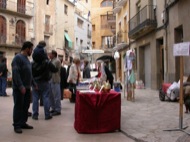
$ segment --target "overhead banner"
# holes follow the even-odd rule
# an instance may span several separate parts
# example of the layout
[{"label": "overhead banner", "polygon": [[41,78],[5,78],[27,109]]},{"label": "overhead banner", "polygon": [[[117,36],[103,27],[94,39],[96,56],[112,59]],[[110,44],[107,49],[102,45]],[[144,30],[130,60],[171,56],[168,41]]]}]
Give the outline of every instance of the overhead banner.
[{"label": "overhead banner", "polygon": [[190,42],[185,42],[181,43],[175,44],[173,46],[173,55],[176,56],[189,56],[190,54]]}]

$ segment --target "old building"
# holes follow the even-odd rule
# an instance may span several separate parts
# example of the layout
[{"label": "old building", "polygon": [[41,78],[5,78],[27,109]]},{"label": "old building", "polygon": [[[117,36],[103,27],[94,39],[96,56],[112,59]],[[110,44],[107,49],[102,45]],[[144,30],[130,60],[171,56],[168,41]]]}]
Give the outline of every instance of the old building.
[{"label": "old building", "polygon": [[67,63],[69,62],[69,58],[74,55],[72,55],[74,51],[74,43],[75,39],[74,28],[75,24],[73,23],[75,22],[74,20],[75,4],[73,0],[56,0],[56,11],[55,16],[56,14],[55,25],[55,49],[56,49],[61,59],[62,57],[66,64]]},{"label": "old building", "polygon": [[1,0],[0,3],[0,54],[6,56],[7,60],[7,63],[9,71],[11,70],[11,62],[15,54],[19,53],[23,42],[27,40],[31,40],[30,41],[34,39],[34,32],[33,28],[34,18],[34,0]]},{"label": "old building", "polygon": [[91,19],[92,23],[92,45],[93,49],[101,49],[105,50],[113,48],[114,45],[113,34],[111,30],[111,28],[108,24],[108,22],[107,15],[109,11],[112,11],[113,3],[113,1],[111,0],[98,0],[96,1],[92,1],[92,7],[91,11],[92,15]]},{"label": "old building", "polygon": [[[154,0],[143,0],[145,1],[137,0],[130,0],[130,13],[129,28],[130,48],[136,49],[137,57],[137,79],[141,79],[144,81],[147,88],[158,89],[162,82],[171,82],[179,80],[179,69],[180,71],[179,62],[179,57],[173,57],[173,45],[176,43],[188,41],[190,40],[189,31],[189,25],[187,13],[189,13],[188,8],[190,4],[190,1],[170,0],[162,0],[158,1]],[[185,57],[185,74],[188,75],[190,70],[188,65],[189,61],[189,57]]]},{"label": "old building", "polygon": [[113,52],[119,52],[120,56],[117,60],[116,58],[116,69],[117,67],[116,74],[116,79],[122,81],[124,81],[125,77],[124,68],[124,63],[126,51],[129,49],[128,29],[129,11],[129,0],[114,0],[113,7],[113,15],[116,15],[116,33],[115,31],[116,43],[114,49],[113,47]]},{"label": "old building", "polygon": [[55,48],[55,24],[56,26],[55,19],[55,15],[56,3],[55,1],[43,0],[35,0],[34,5],[35,14],[34,19],[34,25],[33,25],[35,41],[34,40],[35,45],[37,45],[39,41],[43,40],[45,41],[47,45],[46,46],[47,51],[51,51],[50,50]]}]

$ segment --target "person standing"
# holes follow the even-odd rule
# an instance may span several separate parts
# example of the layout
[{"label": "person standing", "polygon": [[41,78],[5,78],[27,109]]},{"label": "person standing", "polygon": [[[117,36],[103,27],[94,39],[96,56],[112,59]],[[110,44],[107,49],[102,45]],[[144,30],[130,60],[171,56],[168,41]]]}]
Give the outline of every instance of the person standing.
[{"label": "person standing", "polygon": [[83,74],[83,78],[91,78],[90,70],[89,63],[87,60],[84,60],[84,65]]},{"label": "person standing", "polygon": [[32,119],[37,120],[38,120],[39,112],[39,102],[40,96],[42,99],[44,108],[45,120],[53,119],[52,118],[52,116],[50,112],[50,99],[49,101],[50,93],[50,86],[49,82],[52,77],[52,72],[57,72],[58,70],[49,60],[47,57],[47,53],[44,48],[45,48],[46,44],[44,41],[39,42],[39,45],[43,45],[44,46],[39,48],[38,46],[37,46],[34,51],[33,56],[32,71],[33,77],[38,86],[38,89],[33,88],[32,90],[32,94],[33,98],[32,97],[33,103],[32,109],[33,111]]},{"label": "person standing", "polygon": [[60,75],[61,63],[59,59],[57,57],[57,52],[54,50],[52,50],[51,54],[50,52],[50,56],[51,62],[56,66],[54,67],[58,68],[58,72],[54,73],[52,73],[52,79],[50,81],[51,90],[50,97],[50,102],[52,110],[52,112],[51,110],[53,116],[58,115],[62,114],[61,113],[61,95],[60,82],[61,80]]},{"label": "person standing", "polygon": [[6,58],[4,57],[3,56],[0,62],[0,71],[1,69],[0,74],[1,72],[0,77],[0,96],[4,96],[5,97],[9,95],[6,94],[7,80],[7,71],[8,73]]},{"label": "person standing", "polygon": [[69,75],[67,81],[69,84],[69,88],[72,93],[72,98],[71,96],[70,102],[75,102],[76,96],[76,87],[79,81],[80,77],[80,59],[78,58],[74,58],[74,59],[69,71]]},{"label": "person standing", "polygon": [[31,41],[27,41],[25,42],[24,42],[22,47],[21,49],[21,53],[17,54],[13,59],[11,66],[12,66],[12,73],[13,87],[12,85],[13,91],[14,106],[13,111],[13,121],[14,131],[17,133],[22,133],[22,129],[32,129],[34,128],[26,123],[28,119],[28,111],[30,104],[30,97],[32,82],[32,75],[31,64],[28,58],[31,54],[33,49],[33,43],[29,42]]},{"label": "person standing", "polygon": [[63,58],[61,61],[62,65],[60,71],[60,80],[61,78],[60,82],[61,96],[61,100],[63,100],[63,93],[65,88],[66,90],[67,86],[67,76],[66,69],[63,65]]}]

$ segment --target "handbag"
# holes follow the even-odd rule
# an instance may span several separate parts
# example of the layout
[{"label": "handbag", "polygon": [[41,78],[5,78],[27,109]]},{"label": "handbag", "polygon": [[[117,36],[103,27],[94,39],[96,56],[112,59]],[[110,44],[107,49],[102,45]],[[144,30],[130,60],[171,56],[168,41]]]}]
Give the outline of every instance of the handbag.
[{"label": "handbag", "polygon": [[70,99],[72,95],[71,91],[68,89],[64,89],[63,94],[63,98],[68,99]]}]

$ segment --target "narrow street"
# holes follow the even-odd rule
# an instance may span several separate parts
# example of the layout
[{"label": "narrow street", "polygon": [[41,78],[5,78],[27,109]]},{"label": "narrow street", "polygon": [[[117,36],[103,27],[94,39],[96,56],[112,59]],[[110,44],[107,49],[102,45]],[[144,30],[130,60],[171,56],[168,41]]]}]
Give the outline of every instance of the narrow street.
[{"label": "narrow street", "polygon": [[[43,107],[40,107],[40,113],[39,120],[35,121],[29,117],[28,123],[35,127],[33,130],[24,130],[22,135],[14,133],[12,125],[12,111],[13,105],[11,93],[13,92],[10,88],[6,90],[9,96],[10,97],[0,97],[0,111],[1,115],[0,120],[1,121],[0,126],[0,142],[20,142],[24,141],[29,142],[37,141],[46,142],[53,142],[51,141],[60,142],[64,141],[69,142],[105,142],[109,141],[114,142],[132,142],[136,141],[141,142],[187,142],[190,140],[190,136],[180,131],[164,131],[162,130],[178,128],[179,121],[178,114],[179,107],[178,103],[174,102],[161,102],[158,97],[158,92],[154,90],[144,89],[140,90],[135,90],[136,94],[135,102],[126,101],[126,99],[122,94],[121,123],[121,132],[108,133],[98,134],[80,134],[76,132],[73,126],[74,120],[74,108],[75,104],[71,103],[67,100],[62,100],[62,114],[59,116],[54,116],[53,120],[44,121]],[[190,126],[190,114],[184,114],[184,126],[189,126]],[[190,128],[188,127],[185,131],[190,132]],[[31,106],[30,109],[31,112]]]}]

